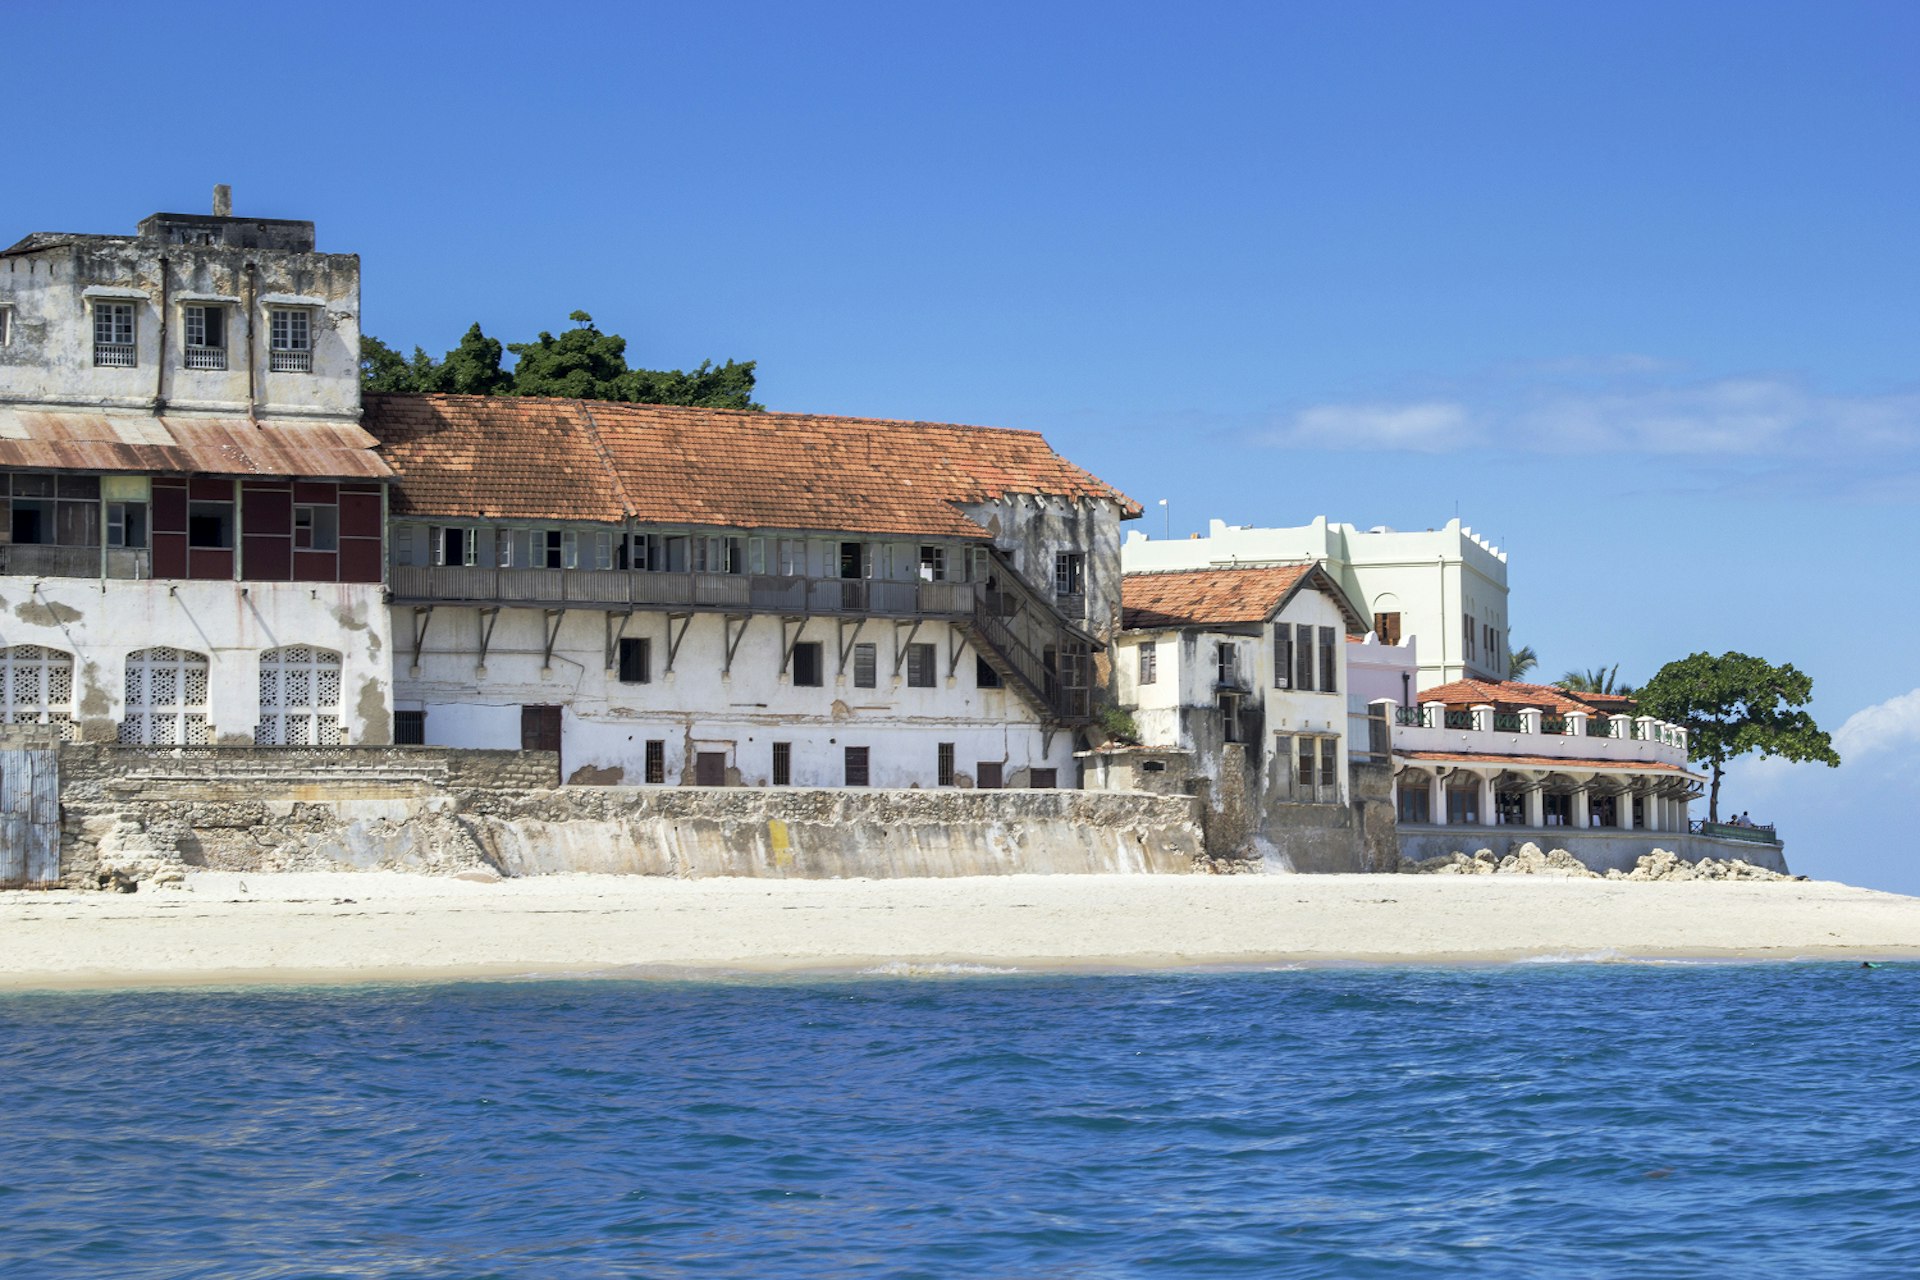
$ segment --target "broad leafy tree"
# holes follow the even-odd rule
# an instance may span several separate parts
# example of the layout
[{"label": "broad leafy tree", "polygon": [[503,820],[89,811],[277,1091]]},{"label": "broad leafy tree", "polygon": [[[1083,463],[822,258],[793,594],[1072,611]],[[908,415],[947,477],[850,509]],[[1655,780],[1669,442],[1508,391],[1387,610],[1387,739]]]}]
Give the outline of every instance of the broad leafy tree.
[{"label": "broad leafy tree", "polygon": [[[708,360],[692,371],[635,369],[625,361],[626,341],[621,335],[601,333],[585,311],[571,314],[575,326],[557,335],[543,331],[532,342],[503,345],[473,324],[455,349],[437,361],[417,346],[410,360],[369,334],[361,339],[362,386],[369,391],[430,392],[489,395],[520,395],[754,410],[765,407],[753,401],[755,363],[729,360],[718,367]],[[511,371],[501,368],[506,351],[516,358]]]},{"label": "broad leafy tree", "polygon": [[1718,822],[1718,799],[1726,762],[1751,752],[1836,766],[1841,762],[1828,737],[1803,708],[1811,699],[1812,679],[1790,665],[1774,666],[1759,658],[1731,651],[1718,656],[1702,652],[1667,664],[1638,692],[1639,711],[1688,729],[1691,758],[1712,767],[1708,820]]}]

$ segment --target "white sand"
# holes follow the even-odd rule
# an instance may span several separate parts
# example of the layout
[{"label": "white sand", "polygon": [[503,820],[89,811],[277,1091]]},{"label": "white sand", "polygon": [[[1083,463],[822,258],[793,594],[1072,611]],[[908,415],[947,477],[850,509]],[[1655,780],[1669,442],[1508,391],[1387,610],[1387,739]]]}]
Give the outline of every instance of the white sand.
[{"label": "white sand", "polygon": [[1345,876],[1041,876],[875,881],[670,880],[602,875],[564,875],[487,884],[391,873],[193,874],[186,889],[143,889],[139,894],[0,892],[0,987],[340,981],[645,970],[862,968],[919,963],[1034,968],[1511,960],[1518,958],[1881,958],[1920,956],[1920,900],[1827,882],[1635,883],[1519,877]]}]

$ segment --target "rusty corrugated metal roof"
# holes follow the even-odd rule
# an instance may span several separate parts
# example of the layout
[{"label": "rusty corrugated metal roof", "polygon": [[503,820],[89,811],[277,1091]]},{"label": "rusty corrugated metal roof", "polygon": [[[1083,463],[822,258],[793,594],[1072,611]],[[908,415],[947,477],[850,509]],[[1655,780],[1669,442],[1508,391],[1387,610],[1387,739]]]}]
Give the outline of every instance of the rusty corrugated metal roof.
[{"label": "rusty corrugated metal roof", "polygon": [[102,471],[376,479],[393,475],[375,452],[376,440],[354,423],[275,420],[255,422],[247,419],[0,407],[0,467]]}]

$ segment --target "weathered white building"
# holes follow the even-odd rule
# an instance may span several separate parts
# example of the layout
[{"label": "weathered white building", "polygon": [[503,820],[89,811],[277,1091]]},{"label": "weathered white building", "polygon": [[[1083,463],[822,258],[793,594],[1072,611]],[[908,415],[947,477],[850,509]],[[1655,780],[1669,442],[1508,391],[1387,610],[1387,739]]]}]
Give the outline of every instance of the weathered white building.
[{"label": "weathered white building", "polygon": [[1313,565],[1127,573],[1124,578],[1125,625],[1114,644],[1114,700],[1132,716],[1139,743],[1091,751],[1088,785],[1120,789],[1169,790],[1166,775],[1203,797],[1210,847],[1217,855],[1248,851],[1272,855],[1297,870],[1359,870],[1371,865],[1364,800],[1380,801],[1372,826],[1390,831],[1382,777],[1356,790],[1355,774],[1370,757],[1364,735],[1356,753],[1348,694],[1350,639],[1364,634],[1367,626],[1357,606],[1323,566]]},{"label": "weathered white building", "polygon": [[359,264],[354,255],[316,253],[312,223],[228,217],[221,188],[214,215],[153,214],[131,235],[33,233],[0,253],[0,716],[10,723],[40,723],[84,740],[150,743],[386,743],[392,659],[382,590],[385,469],[358,423]]},{"label": "weathered white building", "polygon": [[399,740],[449,746],[555,748],[571,783],[926,787],[1075,786],[1075,751],[1094,715],[1098,654],[1119,619],[1119,522],[1139,514],[1132,500],[1058,457],[1037,433],[921,423],[519,398],[368,396],[366,423],[394,471],[389,579],[395,616],[395,707]]},{"label": "weathered white building", "polygon": [[1239,527],[1212,520],[1207,536],[1182,540],[1154,540],[1137,530],[1128,535],[1122,550],[1124,572],[1316,563],[1322,565],[1367,615],[1371,630],[1389,647],[1418,639],[1417,687],[1466,678],[1504,680],[1509,671],[1507,556],[1454,519],[1438,530],[1398,531],[1382,527],[1366,530],[1317,518],[1309,525],[1286,528]]}]

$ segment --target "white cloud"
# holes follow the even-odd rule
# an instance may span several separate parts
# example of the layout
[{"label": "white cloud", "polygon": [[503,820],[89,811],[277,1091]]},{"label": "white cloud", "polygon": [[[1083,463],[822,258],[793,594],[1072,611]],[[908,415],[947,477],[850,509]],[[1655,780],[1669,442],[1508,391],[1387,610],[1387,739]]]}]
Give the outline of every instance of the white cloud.
[{"label": "white cloud", "polygon": [[1906,693],[1862,709],[1849,717],[1833,735],[1834,746],[1845,762],[1906,746],[1920,746],[1920,687]]},{"label": "white cloud", "polygon": [[1322,404],[1302,409],[1260,438],[1279,447],[1445,452],[1490,445],[1514,452],[1708,457],[1734,460],[1887,457],[1920,453],[1920,392],[1906,390],[1875,395],[1842,396],[1818,393],[1794,379],[1767,375],[1675,382],[1672,367],[1644,355],[1538,363],[1508,370],[1442,397]]},{"label": "white cloud", "polygon": [[1381,449],[1420,452],[1442,452],[1483,443],[1481,435],[1469,425],[1467,411],[1461,405],[1439,402],[1400,404],[1319,405],[1297,412],[1286,425],[1268,434],[1267,443],[1292,447],[1375,450]]}]

